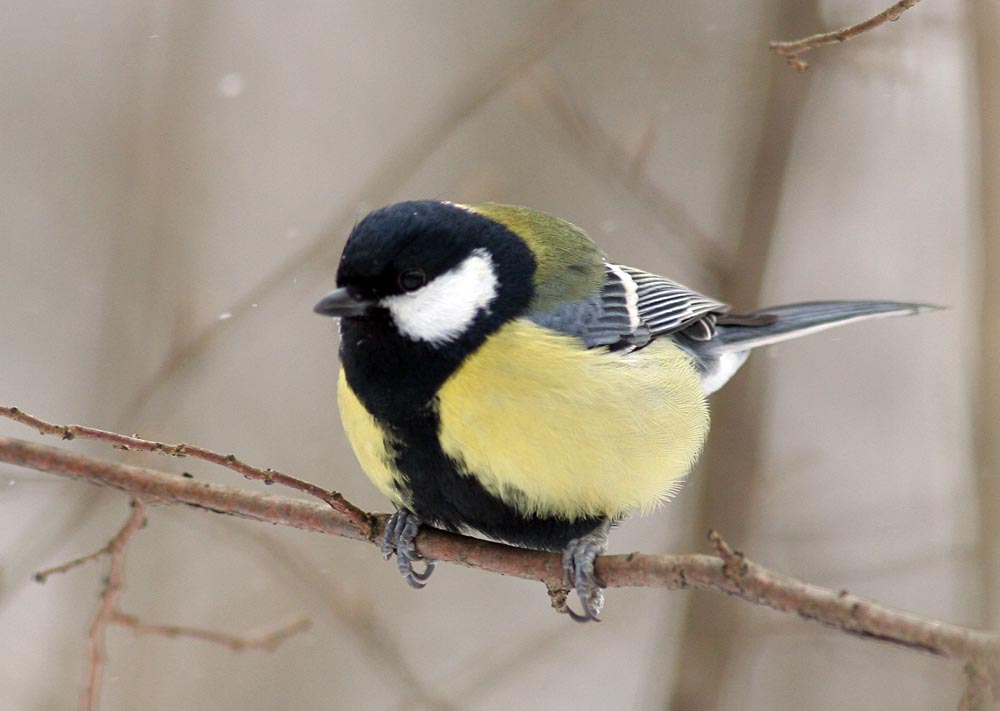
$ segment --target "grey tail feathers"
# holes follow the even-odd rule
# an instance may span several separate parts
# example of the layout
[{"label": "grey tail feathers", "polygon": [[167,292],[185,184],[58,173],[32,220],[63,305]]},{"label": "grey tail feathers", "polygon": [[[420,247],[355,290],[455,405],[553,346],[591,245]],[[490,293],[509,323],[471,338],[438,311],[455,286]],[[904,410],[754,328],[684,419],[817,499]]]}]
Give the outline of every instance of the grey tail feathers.
[{"label": "grey tail feathers", "polygon": [[718,318],[716,337],[710,342],[718,353],[745,351],[761,346],[780,342],[856,321],[893,316],[911,315],[940,308],[934,305],[885,301],[824,301],[793,304],[763,309],[744,315],[723,315]]}]

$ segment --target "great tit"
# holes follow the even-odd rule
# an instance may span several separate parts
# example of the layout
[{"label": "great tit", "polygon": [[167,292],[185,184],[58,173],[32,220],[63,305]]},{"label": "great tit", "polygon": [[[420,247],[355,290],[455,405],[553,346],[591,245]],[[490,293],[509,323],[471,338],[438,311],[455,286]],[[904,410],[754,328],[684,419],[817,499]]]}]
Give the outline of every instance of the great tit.
[{"label": "great tit", "polygon": [[791,304],[735,316],[727,305],[663,277],[611,262],[582,230],[563,220],[523,207],[495,204],[466,205],[424,200],[399,203],[371,212],[354,227],[345,246],[336,277],[337,288],[315,305],[316,313],[340,318],[339,408],[345,432],[365,473],[395,507],[380,548],[387,560],[395,552],[400,571],[412,587],[422,587],[433,569],[433,560],[417,571],[414,539],[422,523],[458,532],[471,530],[519,546],[561,552],[567,583],[575,586],[585,611],[575,619],[597,619],[604,597],[594,573],[594,559],[606,549],[609,527],[632,513],[649,511],[674,493],[700,453],[710,424],[706,398],[732,377],[753,348],[862,319],[918,313],[925,305],[882,301],[837,301]]}]

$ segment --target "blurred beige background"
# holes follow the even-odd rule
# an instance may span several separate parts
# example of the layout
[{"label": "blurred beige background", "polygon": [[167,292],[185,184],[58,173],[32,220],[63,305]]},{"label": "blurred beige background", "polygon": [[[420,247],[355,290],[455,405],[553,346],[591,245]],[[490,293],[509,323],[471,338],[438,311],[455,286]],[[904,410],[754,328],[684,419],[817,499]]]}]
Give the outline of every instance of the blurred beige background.
[{"label": "blurred beige background", "polygon": [[[1000,264],[997,1],[928,0],[869,36],[807,55],[813,67],[800,76],[767,51],[767,43],[856,22],[884,7],[888,0],[641,2],[181,2],[105,0],[82,4],[50,1],[0,8],[0,401],[46,418],[201,444],[335,488],[368,509],[387,509],[349,454],[335,413],[336,333],[310,307],[330,286],[349,226],[369,209],[395,200],[425,197],[521,203],[558,214],[587,229],[616,260],[668,275],[744,308],[820,298],[887,298],[947,304],[949,311],[849,327],[762,352],[713,403],[715,422],[707,454],[680,496],[656,515],[624,524],[611,538],[612,552],[706,552],[705,530],[712,526],[762,565],[956,624],[1000,626],[997,562],[998,268]],[[552,612],[542,586],[442,565],[425,591],[411,591],[373,547],[178,509],[155,509],[130,551],[124,609],[147,619],[242,633],[303,613],[315,624],[274,653],[235,654],[203,642],[143,637],[112,628],[103,709],[631,709],[712,710],[954,709],[964,684],[958,665],[860,640],[712,594],[612,589],[602,625],[578,626]],[[128,500],[118,494],[3,466],[0,476],[0,709],[73,708],[84,671],[86,631],[96,606],[102,571],[93,566],[34,585],[31,573],[101,547],[126,518]],[[204,465],[131,456],[127,460],[251,487]],[[32,438],[28,429],[0,420],[0,434]],[[71,449],[122,458],[106,447],[73,442]]]}]

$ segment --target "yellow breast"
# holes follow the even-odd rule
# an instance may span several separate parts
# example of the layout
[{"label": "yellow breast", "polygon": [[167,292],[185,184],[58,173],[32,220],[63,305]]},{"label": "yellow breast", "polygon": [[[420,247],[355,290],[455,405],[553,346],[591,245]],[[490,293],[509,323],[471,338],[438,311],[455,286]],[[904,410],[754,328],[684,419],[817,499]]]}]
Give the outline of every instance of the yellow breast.
[{"label": "yellow breast", "polygon": [[338,403],[343,427],[354,452],[363,470],[380,491],[385,495],[398,507],[408,506],[409,502],[404,497],[399,487],[394,485],[400,481],[400,475],[392,460],[394,443],[391,437],[378,423],[362,404],[349,386],[343,369],[340,370],[338,386]]},{"label": "yellow breast", "polygon": [[[624,355],[600,349],[583,350],[576,340],[520,319],[506,325],[470,356],[439,391],[442,448],[491,492],[527,515],[575,517],[617,516],[650,509],[673,493],[701,450],[708,428],[708,411],[696,370],[690,358],[668,339],[660,339],[638,351]],[[378,485],[385,472],[374,474],[361,462]]]}]

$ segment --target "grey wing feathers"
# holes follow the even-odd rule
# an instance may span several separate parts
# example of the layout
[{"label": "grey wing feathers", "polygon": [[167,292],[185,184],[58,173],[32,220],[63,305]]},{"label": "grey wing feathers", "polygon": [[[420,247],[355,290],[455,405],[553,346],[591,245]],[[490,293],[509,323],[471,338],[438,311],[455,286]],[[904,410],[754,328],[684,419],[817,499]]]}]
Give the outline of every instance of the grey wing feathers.
[{"label": "grey wing feathers", "polygon": [[653,337],[681,331],[693,340],[706,340],[715,336],[715,316],[728,311],[728,306],[697,293],[667,279],[628,267],[606,264],[605,280],[600,292],[582,300],[562,304],[557,308],[546,312],[529,314],[530,319],[545,327],[581,338],[588,347],[606,346],[639,348],[647,344]]},{"label": "grey wing feathers", "polygon": [[666,278],[629,267],[619,267],[632,279],[636,288],[639,317],[647,326],[653,336],[668,334],[680,331],[693,340],[708,340],[714,337],[716,317],[729,311],[728,305],[700,294]]},{"label": "grey wing feathers", "polygon": [[639,321],[634,301],[629,292],[630,283],[623,280],[610,269],[606,269],[606,277],[601,291],[581,300],[564,303],[554,309],[539,313],[529,313],[529,318],[537,324],[556,331],[581,338],[588,348],[601,346],[640,347],[650,340],[649,330]]}]

